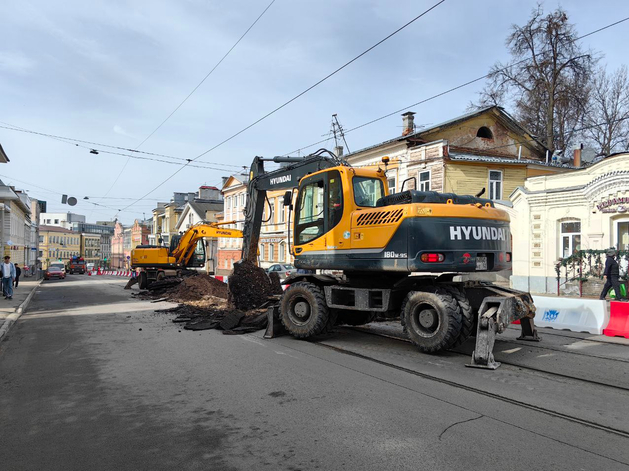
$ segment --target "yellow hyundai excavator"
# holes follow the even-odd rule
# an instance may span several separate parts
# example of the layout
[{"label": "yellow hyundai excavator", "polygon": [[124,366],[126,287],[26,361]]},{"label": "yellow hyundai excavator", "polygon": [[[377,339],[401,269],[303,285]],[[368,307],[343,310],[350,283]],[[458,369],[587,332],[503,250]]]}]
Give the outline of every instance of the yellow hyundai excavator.
[{"label": "yellow hyundai excavator", "polygon": [[243,238],[243,233],[239,230],[220,227],[228,223],[198,223],[189,228],[185,233],[173,237],[170,243],[170,247],[150,245],[140,245],[131,251],[131,268],[138,271],[138,282],[140,289],[146,289],[150,283],[164,278],[169,275],[178,275],[187,268],[202,267],[206,264],[206,253],[203,238],[216,238],[220,237],[231,238]]},{"label": "yellow hyundai excavator", "polygon": [[[498,366],[492,353],[495,337],[516,320],[521,320],[522,340],[539,340],[533,322],[535,310],[530,294],[480,281],[457,281],[461,274],[494,272],[511,268],[511,238],[508,214],[495,206],[493,201],[474,196],[407,190],[389,195],[386,175],[388,158],[384,157],[380,167],[355,168],[324,148],[305,158],[289,157],[255,158],[252,164],[248,186],[243,242],[243,260],[256,263],[259,239],[267,191],[285,189],[284,204],[290,208],[288,223],[290,249],[299,272],[283,281],[287,286],[278,304],[269,312],[269,325],[278,320],[295,338],[306,338],[323,333],[338,324],[360,325],[370,322],[379,314],[389,317],[400,317],[410,339],[423,352],[434,352],[454,347],[476,333],[476,346],[470,366],[494,369]],[[279,169],[265,171],[263,164],[268,161],[281,164]],[[342,276],[322,275],[321,270],[342,272]],[[295,208],[292,202],[297,191]]]}]

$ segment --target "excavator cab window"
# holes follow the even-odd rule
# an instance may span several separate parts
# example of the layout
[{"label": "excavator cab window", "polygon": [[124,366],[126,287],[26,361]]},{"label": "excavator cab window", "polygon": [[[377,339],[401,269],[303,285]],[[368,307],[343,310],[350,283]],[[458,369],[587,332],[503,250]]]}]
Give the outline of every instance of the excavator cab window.
[{"label": "excavator cab window", "polygon": [[314,176],[310,179],[305,179],[300,188],[297,204],[295,235],[295,245],[301,245],[319,237],[330,230],[341,221],[343,212],[343,193],[340,173],[336,170],[332,170],[326,173]]},{"label": "excavator cab window", "polygon": [[188,264],[189,267],[202,267],[205,265],[206,255],[204,240],[203,239],[199,239],[196,244],[194,252]]},{"label": "excavator cab window", "polygon": [[298,208],[298,212],[296,216],[296,235],[295,233],[296,244],[300,245],[310,241],[320,236],[324,233],[325,210],[324,187],[324,180],[321,176],[319,179],[308,183],[301,188],[299,195]]},{"label": "excavator cab window", "polygon": [[384,196],[384,186],[381,180],[376,178],[354,176],[353,181],[354,198],[357,206],[366,207],[375,207],[378,200]]}]

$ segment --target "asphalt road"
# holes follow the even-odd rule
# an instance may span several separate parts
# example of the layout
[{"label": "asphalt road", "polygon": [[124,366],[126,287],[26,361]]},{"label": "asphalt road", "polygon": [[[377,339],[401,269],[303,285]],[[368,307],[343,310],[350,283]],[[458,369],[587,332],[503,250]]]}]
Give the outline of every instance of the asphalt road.
[{"label": "asphalt road", "polygon": [[[0,344],[0,453],[2,470],[374,470],[461,470],[466,469],[525,470],[535,469],[572,470],[629,469],[629,423],[624,383],[601,385],[506,365],[494,372],[464,368],[467,358],[453,354],[427,357],[403,342],[345,329],[313,343],[286,337],[263,341],[261,333],[229,337],[218,331],[187,332],[171,322],[172,316],[152,312],[168,306],[135,300],[122,288],[126,280],[73,275],[62,281],[43,282],[29,308]],[[599,369],[609,360],[601,353],[598,364],[587,369]],[[580,358],[564,360],[579,365]],[[617,368],[621,356],[609,368]]]}]

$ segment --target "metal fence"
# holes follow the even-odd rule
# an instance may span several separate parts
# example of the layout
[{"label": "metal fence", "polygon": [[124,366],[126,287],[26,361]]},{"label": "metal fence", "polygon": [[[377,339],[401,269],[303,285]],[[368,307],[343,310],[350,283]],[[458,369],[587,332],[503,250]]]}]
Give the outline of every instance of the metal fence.
[{"label": "metal fence", "polygon": [[[583,296],[583,283],[592,280],[602,280],[606,257],[607,248],[604,250],[583,250],[577,251],[569,257],[558,260],[555,266],[557,285],[557,295],[560,295],[561,286],[565,286],[569,282],[577,281],[579,288],[579,296]],[[629,255],[629,251],[618,251],[617,259],[619,266],[620,276],[620,280],[624,282],[628,280]]]}]

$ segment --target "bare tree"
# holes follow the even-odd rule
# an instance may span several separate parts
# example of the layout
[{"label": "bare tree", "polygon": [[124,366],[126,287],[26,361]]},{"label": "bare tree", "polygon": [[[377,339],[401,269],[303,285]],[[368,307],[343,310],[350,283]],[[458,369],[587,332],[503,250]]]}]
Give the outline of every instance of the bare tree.
[{"label": "bare tree", "polygon": [[581,124],[587,108],[590,77],[596,61],[592,54],[584,52],[577,42],[577,36],[573,26],[569,23],[567,13],[561,7],[545,16],[542,6],[538,4],[527,23],[522,27],[514,25],[506,43],[512,58],[508,64],[497,63],[491,69],[487,85],[481,93],[478,106],[497,105],[514,105],[519,122],[537,136],[550,149],[566,149],[576,130]]},{"label": "bare tree", "polygon": [[610,76],[603,67],[599,69],[593,79],[589,110],[585,124],[586,128],[584,132],[585,137],[593,142],[598,148],[601,154],[608,155],[615,151],[629,150],[629,77],[626,65],[624,65]]}]

